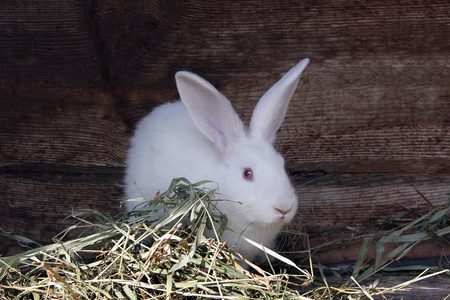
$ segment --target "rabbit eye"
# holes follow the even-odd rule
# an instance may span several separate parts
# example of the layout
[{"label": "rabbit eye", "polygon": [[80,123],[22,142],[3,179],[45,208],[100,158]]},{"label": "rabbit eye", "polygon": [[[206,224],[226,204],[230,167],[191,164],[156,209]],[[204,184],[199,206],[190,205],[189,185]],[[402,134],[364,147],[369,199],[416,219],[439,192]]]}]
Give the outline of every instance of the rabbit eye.
[{"label": "rabbit eye", "polygon": [[244,179],[249,181],[253,181],[253,170],[250,168],[246,168],[244,169],[242,174]]}]

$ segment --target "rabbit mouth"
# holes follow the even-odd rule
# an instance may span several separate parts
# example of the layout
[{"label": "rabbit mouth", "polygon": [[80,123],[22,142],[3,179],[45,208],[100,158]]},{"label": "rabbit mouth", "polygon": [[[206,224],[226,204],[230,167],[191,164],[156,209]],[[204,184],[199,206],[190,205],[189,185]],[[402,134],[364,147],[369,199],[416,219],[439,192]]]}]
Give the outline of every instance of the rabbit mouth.
[{"label": "rabbit mouth", "polygon": [[290,216],[285,215],[278,217],[277,221],[272,224],[275,224],[284,225],[288,223],[292,220],[292,217]]},{"label": "rabbit mouth", "polygon": [[290,218],[285,215],[283,215],[279,217],[279,222],[282,223],[286,223],[290,221]]}]

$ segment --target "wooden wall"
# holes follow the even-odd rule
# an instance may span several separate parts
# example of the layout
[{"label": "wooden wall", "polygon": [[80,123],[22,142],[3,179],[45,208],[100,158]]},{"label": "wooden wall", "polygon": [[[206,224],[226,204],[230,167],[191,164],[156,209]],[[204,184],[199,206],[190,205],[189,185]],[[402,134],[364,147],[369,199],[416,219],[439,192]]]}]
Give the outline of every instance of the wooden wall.
[{"label": "wooden wall", "polygon": [[[173,76],[178,69],[194,71],[210,81],[227,96],[243,119],[248,120],[259,97],[295,63],[307,56],[311,59],[292,102],[285,123],[280,131],[277,147],[286,157],[288,169],[297,187],[300,201],[299,218],[309,233],[328,231],[343,233],[354,230],[369,230],[389,216],[395,216],[411,209],[428,209],[432,206],[448,205],[450,184],[450,3],[446,1],[235,1],[115,0],[101,1],[18,0],[1,2],[0,11],[0,227],[45,243],[68,224],[62,220],[74,209],[91,208],[114,214],[120,213],[119,203],[122,198],[121,180],[130,136],[137,121],[158,104],[178,98]],[[6,239],[0,238],[0,252],[12,251]]]}]

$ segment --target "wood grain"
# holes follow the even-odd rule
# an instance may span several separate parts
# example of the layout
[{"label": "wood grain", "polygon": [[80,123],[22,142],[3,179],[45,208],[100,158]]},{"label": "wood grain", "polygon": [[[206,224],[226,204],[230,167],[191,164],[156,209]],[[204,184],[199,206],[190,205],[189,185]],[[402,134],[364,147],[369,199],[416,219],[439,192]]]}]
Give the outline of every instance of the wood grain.
[{"label": "wood grain", "polygon": [[297,193],[299,197],[299,229],[304,225],[307,232],[319,232],[325,230],[336,231],[345,230],[347,227],[351,229],[368,230],[383,222],[386,218],[399,216],[411,212],[418,212],[412,214],[411,218],[418,217],[420,213],[438,207],[448,206],[450,179],[450,175],[404,174],[322,174],[310,176],[306,175],[294,177],[294,183],[298,186]]},{"label": "wood grain", "polygon": [[[373,299],[377,300],[392,299],[396,300],[405,299],[412,300],[435,299],[444,299],[449,296],[448,288],[450,281],[446,276],[435,276],[422,281],[419,281],[401,289],[398,289],[394,292],[388,292],[383,295],[373,296]],[[362,286],[368,287],[378,280],[377,288],[381,291],[383,289],[396,286],[415,279],[419,274],[412,272],[409,274],[397,275],[388,273],[380,274],[362,282]],[[339,285],[339,283],[332,279],[328,283],[331,285]],[[433,273],[431,270],[427,275]]]},{"label": "wood grain", "polygon": [[122,120],[121,109],[116,108],[120,104],[110,95],[101,90],[48,88],[33,88],[11,89],[9,96],[5,90],[5,110],[0,111],[0,137],[2,141],[1,150],[2,161],[0,165],[31,163],[60,164],[84,167],[91,166],[109,166],[114,167],[123,166],[122,161],[128,147],[127,128]]},{"label": "wood grain", "polygon": [[448,205],[447,193],[450,187],[450,38],[450,3],[446,1],[306,1],[246,1],[118,0],[85,2],[48,0],[38,1],[5,1],[0,9],[0,227],[43,242],[64,227],[62,221],[72,208],[90,207],[114,214],[120,210],[121,180],[130,136],[137,122],[155,106],[178,97],[173,76],[178,70],[190,70],[206,78],[227,96],[244,120],[248,121],[254,106],[263,93],[300,59],[308,57],[312,60],[302,77],[277,141],[277,149],[286,157],[286,168],[292,174],[300,199],[298,223],[312,233],[348,229],[366,230],[390,216],[412,209],[428,209],[418,190],[435,206]]}]

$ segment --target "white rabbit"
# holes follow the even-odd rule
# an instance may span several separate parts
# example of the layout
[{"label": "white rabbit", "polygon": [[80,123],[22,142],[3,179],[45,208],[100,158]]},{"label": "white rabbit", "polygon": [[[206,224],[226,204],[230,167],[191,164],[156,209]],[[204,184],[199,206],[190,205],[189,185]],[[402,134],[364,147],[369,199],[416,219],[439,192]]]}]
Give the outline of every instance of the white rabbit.
[{"label": "white rabbit", "polygon": [[[127,161],[127,167],[125,179],[127,199],[153,196],[158,191],[166,191],[173,178],[185,177],[192,182],[210,180],[218,184],[220,198],[232,201],[217,201],[217,207],[228,217],[228,227],[233,231],[226,231],[222,237],[230,246],[236,244],[235,250],[251,261],[262,251],[239,238],[241,234],[272,249],[276,237],[283,225],[291,221],[297,211],[298,199],[284,168],[284,159],[275,150],[273,146],[276,138],[276,133],[283,121],[291,98],[296,89],[301,74],[310,60],[305,58],[295,66],[279,81],[264,94],[255,108],[248,128],[244,125],[227,98],[200,76],[184,71],[177,72],[175,78],[181,101],[164,104],[156,108],[139,123],[132,139]],[[126,202],[126,209],[131,210],[138,202]]]}]

